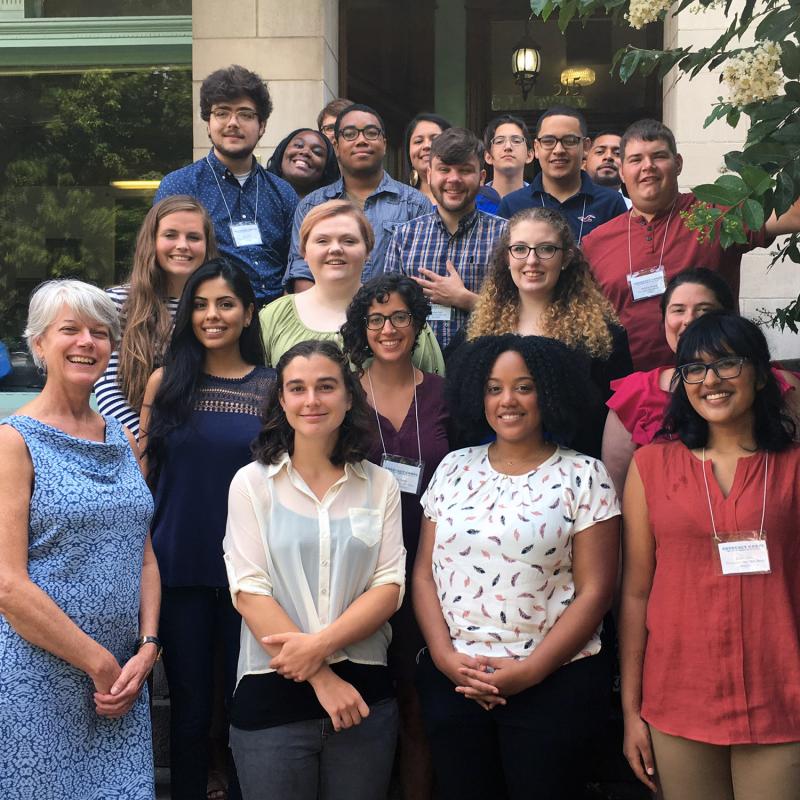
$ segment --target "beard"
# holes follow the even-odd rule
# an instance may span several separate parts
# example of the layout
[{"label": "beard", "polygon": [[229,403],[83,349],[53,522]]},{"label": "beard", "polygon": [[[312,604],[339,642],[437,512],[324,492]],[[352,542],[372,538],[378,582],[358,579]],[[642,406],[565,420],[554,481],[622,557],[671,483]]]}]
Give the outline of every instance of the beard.
[{"label": "beard", "polygon": [[619,172],[617,172],[602,174],[600,172],[596,172],[594,177],[592,177],[592,181],[597,185],[615,189],[620,189],[622,185],[622,181]]}]

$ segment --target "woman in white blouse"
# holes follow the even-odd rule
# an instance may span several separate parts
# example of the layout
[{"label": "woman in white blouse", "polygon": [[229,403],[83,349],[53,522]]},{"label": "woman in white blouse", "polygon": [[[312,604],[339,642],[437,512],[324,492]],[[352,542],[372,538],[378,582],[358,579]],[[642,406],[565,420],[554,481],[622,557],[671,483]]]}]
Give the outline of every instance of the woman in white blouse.
[{"label": "woman in white blouse", "polygon": [[231,484],[227,533],[223,544],[233,602],[244,619],[237,684],[231,707],[231,743],[245,800],[265,797],[298,800],[375,800],[386,797],[397,735],[397,710],[385,658],[391,632],[387,621],[400,605],[404,586],[405,552],[402,539],[399,490],[391,473],[364,460],[370,420],[363,392],[336,343],[310,340],[291,347],[278,361],[276,382],[267,403],[263,427],[253,448],[256,461],[240,470]]},{"label": "woman in white blouse", "polygon": [[491,444],[454,451],[442,460],[422,500],[425,515],[413,578],[413,595],[417,618],[429,648],[419,661],[418,684],[441,797],[462,800],[503,796],[513,799],[579,797],[582,759],[604,717],[610,690],[610,656],[601,647],[599,626],[613,599],[618,555],[618,502],[603,464],[564,446],[575,431],[583,389],[567,347],[549,338],[509,334],[478,339],[462,348],[447,380],[452,412],[479,442],[496,435]]}]

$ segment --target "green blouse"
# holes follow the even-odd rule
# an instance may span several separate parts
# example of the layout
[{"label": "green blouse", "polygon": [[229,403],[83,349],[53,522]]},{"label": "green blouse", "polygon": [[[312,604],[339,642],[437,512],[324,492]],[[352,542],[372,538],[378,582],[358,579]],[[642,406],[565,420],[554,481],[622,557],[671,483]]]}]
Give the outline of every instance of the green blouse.
[{"label": "green blouse", "polygon": [[[318,331],[308,328],[301,320],[297,312],[293,295],[286,295],[270,303],[260,311],[259,317],[266,354],[267,366],[274,366],[283,354],[294,345],[304,340],[331,340],[342,346],[342,339],[338,331]],[[422,371],[444,376],[444,360],[438,343],[430,327],[426,324],[420,333],[412,358],[413,363]]]}]

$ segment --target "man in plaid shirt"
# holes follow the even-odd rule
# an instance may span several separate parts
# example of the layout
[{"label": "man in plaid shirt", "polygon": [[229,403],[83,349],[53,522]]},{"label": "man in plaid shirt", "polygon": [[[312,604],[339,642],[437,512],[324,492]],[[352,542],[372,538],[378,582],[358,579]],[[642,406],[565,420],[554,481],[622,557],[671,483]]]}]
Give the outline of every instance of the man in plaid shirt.
[{"label": "man in plaid shirt", "polygon": [[466,321],[475,302],[489,264],[493,247],[504,229],[506,220],[475,209],[475,200],[485,174],[482,169],[484,150],[482,142],[469,130],[462,128],[450,128],[435,138],[432,144],[429,181],[437,206],[433,212],[400,224],[395,229],[389,243],[384,263],[384,272],[401,272],[417,280],[432,303],[433,308],[429,322],[443,350],[453,336]]}]

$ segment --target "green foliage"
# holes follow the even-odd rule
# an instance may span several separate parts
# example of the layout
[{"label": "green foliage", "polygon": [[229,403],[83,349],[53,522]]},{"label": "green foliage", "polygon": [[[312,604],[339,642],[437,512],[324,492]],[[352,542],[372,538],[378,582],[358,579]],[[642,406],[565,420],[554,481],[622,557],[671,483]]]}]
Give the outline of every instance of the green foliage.
[{"label": "green foliage", "polygon": [[[684,218],[684,223],[704,240],[718,238],[723,247],[746,242],[746,229],[759,229],[773,212],[782,215],[800,198],[800,10],[800,0],[747,0],[739,10],[733,13],[732,0],[723,0],[728,27],[711,45],[703,48],[643,49],[629,45],[615,54],[611,70],[625,83],[635,74],[656,74],[662,80],[671,69],[691,79],[704,72],[722,67],[730,60],[766,41],[777,43],[780,50],[780,66],[787,82],[773,99],[748,102],[739,107],[719,96],[705,121],[705,127],[720,119],[735,128],[744,116],[748,127],[744,150],[727,153],[724,161],[729,171],[714,182],[693,188],[699,202]],[[594,14],[603,13],[624,25],[630,0],[531,0],[532,13],[544,17],[557,13],[561,30],[574,17],[585,19]],[[773,324],[797,332],[800,319],[800,301],[800,296],[787,307],[776,312]],[[773,264],[785,258],[800,264],[800,237],[794,233],[774,255]],[[720,0],[680,0],[668,13],[683,15],[692,4],[705,8],[721,6]],[[755,37],[754,47],[742,46],[741,39],[746,32]]]}]

